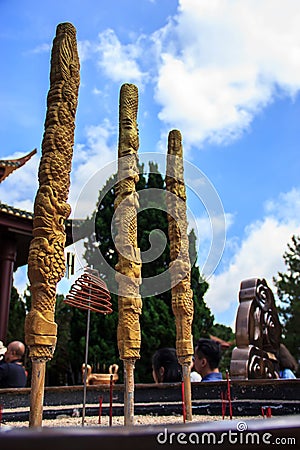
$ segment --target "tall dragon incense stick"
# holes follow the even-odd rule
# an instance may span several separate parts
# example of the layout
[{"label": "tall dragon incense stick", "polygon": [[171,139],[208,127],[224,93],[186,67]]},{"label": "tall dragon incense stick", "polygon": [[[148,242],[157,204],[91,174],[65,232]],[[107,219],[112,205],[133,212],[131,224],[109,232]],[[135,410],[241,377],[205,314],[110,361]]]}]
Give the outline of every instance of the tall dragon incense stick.
[{"label": "tall dragon incense stick", "polygon": [[30,289],[32,296],[32,306],[25,323],[25,338],[32,364],[31,406],[29,426],[41,426],[42,420],[44,381],[46,361],[52,358],[56,344],[57,326],[54,320],[56,296],[56,285],[64,275],[65,269],[65,263],[64,250],[66,237],[65,230],[65,220],[69,217],[71,209],[67,201],[69,192],[71,167],[74,141],[75,117],[77,106],[80,77],[79,73],[80,65],[77,51],[76,30],[71,23],[62,23],[57,26],[56,33],[53,43],[51,59],[50,87],[47,99],[47,109],[42,147],[42,154],[39,169],[39,188],[36,195],[34,207],[33,236],[29,250],[28,267],[28,275],[30,282]]},{"label": "tall dragon incense stick", "polygon": [[120,358],[124,361],[125,384],[124,403],[124,415],[125,425],[133,424],[134,420],[134,367],[136,359],[140,359],[140,349],[141,337],[139,319],[141,313],[142,301],[139,292],[139,286],[141,282],[141,262],[140,251],[137,245],[137,210],[139,206],[136,185],[139,179],[137,164],[137,153],[139,145],[139,140],[137,124],[138,96],[138,91],[136,86],[132,84],[125,84],[121,86],[119,109],[119,134],[118,157],[118,183],[116,188],[115,209],[115,216],[116,232],[115,243],[118,254],[118,262],[116,266],[116,280],[118,284],[118,306],[119,318],[117,334]]},{"label": "tall dragon incense stick", "polygon": [[192,420],[191,396],[190,373],[191,358],[193,354],[192,327],[193,313],[193,294],[190,285],[190,273],[189,244],[187,232],[186,199],[186,192],[184,180],[183,158],[183,154],[181,133],[177,130],[173,130],[169,133],[168,142],[167,169],[166,178],[168,222],[168,229],[170,244],[170,271],[172,287],[172,308],[175,316],[176,326],[176,349],[178,359],[183,369],[184,393],[184,397],[186,408],[186,420]]}]

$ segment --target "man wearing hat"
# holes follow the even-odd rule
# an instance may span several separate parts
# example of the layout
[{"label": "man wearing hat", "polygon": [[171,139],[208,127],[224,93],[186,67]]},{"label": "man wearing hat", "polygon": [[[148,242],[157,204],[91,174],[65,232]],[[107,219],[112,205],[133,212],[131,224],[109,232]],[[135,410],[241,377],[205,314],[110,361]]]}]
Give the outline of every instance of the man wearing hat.
[{"label": "man wearing hat", "polygon": [[1,361],[0,366],[0,388],[18,388],[25,387],[27,379],[26,373],[22,363],[22,358],[25,352],[25,347],[23,343],[19,341],[12,341],[8,346],[4,355],[4,361]]}]

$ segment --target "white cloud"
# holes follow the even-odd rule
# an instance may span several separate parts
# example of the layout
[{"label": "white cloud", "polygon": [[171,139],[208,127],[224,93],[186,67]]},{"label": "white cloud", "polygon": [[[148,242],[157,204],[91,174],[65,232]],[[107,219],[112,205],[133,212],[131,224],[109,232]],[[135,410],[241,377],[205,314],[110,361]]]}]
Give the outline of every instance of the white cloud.
[{"label": "white cloud", "polygon": [[[96,208],[99,191],[109,176],[116,172],[117,168],[115,163],[117,152],[115,142],[110,143],[116,136],[117,130],[105,119],[102,124],[95,126],[90,126],[86,128],[86,144],[76,144],[73,154],[73,165],[71,173],[71,180],[70,193],[68,201],[71,205],[72,209],[72,217],[80,218],[84,218],[91,215]],[[33,204],[38,187],[38,167],[40,160],[40,155],[36,155],[21,168],[11,174],[0,186],[0,199],[2,203],[6,203],[12,206],[29,211],[33,211]],[[27,276],[27,265],[19,268],[14,274],[14,284],[21,295],[29,282]],[[72,280],[63,279],[59,284],[59,292],[67,292],[70,286],[71,281],[75,281],[73,276]],[[23,156],[19,152],[5,158],[8,159],[14,159]],[[77,250],[82,248],[82,244],[77,244]]]},{"label": "white cloud", "polygon": [[116,82],[128,82],[137,83],[141,90],[147,78],[147,73],[142,72],[137,62],[138,58],[142,56],[141,52],[141,48],[138,42],[135,44],[122,45],[118,38],[113,30],[107,28],[107,30],[99,34],[99,43],[93,48],[99,55],[98,64],[99,66],[109,78]]},{"label": "white cloud", "polygon": [[31,49],[31,53],[36,54],[44,53],[48,53],[51,51],[51,47],[50,44],[46,43],[42,43],[44,44],[39,45],[32,50]]},{"label": "white cloud", "polygon": [[28,278],[27,273],[28,267],[27,265],[19,267],[14,273],[13,276],[13,284],[16,288],[21,296],[23,296],[24,292],[29,284],[30,284]]},{"label": "white cloud", "polygon": [[103,91],[102,91],[99,89],[95,87],[92,91],[94,95],[103,95]]},{"label": "white cloud", "polygon": [[[38,176],[39,154],[36,154],[23,166],[11,173],[0,186],[0,199],[1,203],[5,203],[11,206],[29,211],[33,211],[33,206],[34,200],[38,186]],[[18,152],[6,157],[5,159],[16,159],[24,156],[25,152],[22,153]]]},{"label": "white cloud", "polygon": [[[109,173],[104,170],[106,166],[116,160],[117,156],[117,129],[111,125],[108,120],[104,120],[102,124],[93,126],[86,127],[85,143],[75,145],[73,155],[71,177],[71,183],[68,201],[71,205],[73,211],[82,214],[76,218],[83,218],[91,214],[95,210],[99,191],[109,176],[116,172],[116,166],[111,165],[110,170],[115,167],[114,172]],[[22,167],[11,174],[0,186],[0,201],[14,207],[29,211],[33,211],[33,206],[38,186],[38,168],[41,156],[39,153],[34,156]],[[8,159],[16,159],[25,154],[16,153],[5,158]],[[85,188],[91,179],[93,182]],[[97,173],[101,174],[97,179]],[[78,202],[80,197],[80,206]]]},{"label": "white cloud", "polygon": [[[84,218],[91,215],[96,208],[96,204],[99,192],[105,182],[114,172],[110,173],[113,167],[116,169],[116,164],[109,164],[116,160],[117,156],[117,152],[116,135],[117,131],[106,119],[102,124],[95,126],[90,126],[86,128],[86,143],[77,145],[74,150],[73,169],[71,175],[71,184],[69,200],[76,218]],[[111,138],[115,136],[115,141],[110,143]],[[104,169],[109,165],[109,169]]]},{"label": "white cloud", "polygon": [[269,200],[265,205],[266,212],[271,215],[275,215],[277,217],[282,221],[289,221],[292,219],[296,221],[299,220],[300,206],[300,198],[299,189],[293,188],[289,192],[285,193],[281,193],[277,199]]},{"label": "white cloud", "polygon": [[[252,278],[265,278],[275,295],[276,291],[272,283],[272,278],[277,275],[278,271],[285,271],[283,255],[287,249],[287,245],[290,241],[293,234],[299,234],[300,200],[300,190],[294,189],[287,193],[281,194],[277,200],[268,203],[266,209],[266,214],[263,220],[252,223],[245,229],[245,237],[239,247],[234,246],[236,252],[231,259],[227,267],[222,273],[213,275],[209,280],[210,287],[205,297],[206,302],[215,314],[219,314],[238,308],[238,294],[241,280]],[[284,216],[281,214],[284,210]]]},{"label": "white cloud", "polygon": [[78,41],[77,44],[78,52],[80,63],[81,64],[87,59],[90,57],[91,48],[92,46],[90,41],[86,40],[82,41]]},{"label": "white cloud", "polygon": [[228,0],[181,0],[177,16],[152,37],[162,54],[156,89],[156,99],[161,105],[160,119],[169,127],[176,127],[181,129],[185,137],[185,141],[194,144],[201,144],[206,139],[220,143],[227,142],[240,136],[249,126],[255,114],[272,101],[278,92],[292,97],[300,90],[300,30],[298,25],[300,20],[300,9],[298,0],[288,0],[284,2],[277,0],[244,0],[240,3]]},{"label": "white cloud", "polygon": [[196,241],[197,261],[201,274],[208,279],[216,269],[223,254],[226,237],[226,232],[233,222],[233,216],[229,214],[210,213],[208,216],[207,210],[203,215],[196,217],[193,222],[189,220],[189,232],[191,228],[193,228],[197,239]]}]

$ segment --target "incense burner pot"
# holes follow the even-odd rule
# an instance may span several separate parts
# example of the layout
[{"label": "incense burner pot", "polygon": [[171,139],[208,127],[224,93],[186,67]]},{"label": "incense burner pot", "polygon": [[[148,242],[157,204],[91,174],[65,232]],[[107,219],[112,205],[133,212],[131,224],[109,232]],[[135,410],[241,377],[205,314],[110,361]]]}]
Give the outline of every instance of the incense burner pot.
[{"label": "incense burner pot", "polygon": [[[91,385],[110,384],[111,376],[112,378],[113,385],[118,379],[118,372],[119,366],[116,364],[112,364],[109,368],[109,373],[92,373],[92,367],[89,365],[87,365],[87,374],[86,383],[87,385]],[[84,382],[85,368],[85,364],[82,364],[82,378]]]}]

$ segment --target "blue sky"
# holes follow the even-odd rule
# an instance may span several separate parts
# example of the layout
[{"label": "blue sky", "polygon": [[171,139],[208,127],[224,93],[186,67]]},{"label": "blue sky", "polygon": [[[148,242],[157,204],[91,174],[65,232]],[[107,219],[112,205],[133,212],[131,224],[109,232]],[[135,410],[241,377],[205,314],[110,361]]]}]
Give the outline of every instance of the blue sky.
[{"label": "blue sky", "polygon": [[[77,114],[73,166],[69,200],[75,215],[85,217],[95,209],[101,182],[98,172],[108,176],[117,152],[118,111],[119,89],[126,82],[137,84],[139,91],[139,105],[140,157],[147,161],[150,153],[156,153],[158,162],[164,158],[168,132],[175,127],[182,132],[186,167],[189,208],[197,228],[199,263],[201,269],[209,252],[216,252],[213,265],[206,274],[210,287],[205,299],[218,322],[233,326],[237,307],[240,281],[247,278],[264,277],[273,289],[272,277],[284,269],[282,256],[292,235],[299,233],[300,201],[300,164],[298,154],[300,138],[300,4],[298,0],[139,0],[97,0],[74,1],[0,0],[0,103],[1,159],[18,157],[36,147],[39,153],[26,166],[11,175],[0,187],[0,201],[31,211],[37,187],[37,175],[46,109],[46,98],[49,87],[49,68],[51,48],[57,24],[70,21],[76,27],[81,69],[81,81]],[[201,178],[203,173],[223,205],[215,210],[209,198],[200,206],[197,202],[202,195]],[[15,273],[15,283],[22,289],[26,284],[26,269]],[[98,185],[93,194],[85,184],[94,177]],[[66,290],[73,280],[62,280],[57,290]],[[193,169],[189,180],[189,166]]]}]

